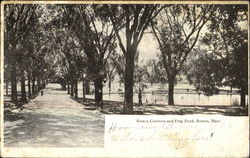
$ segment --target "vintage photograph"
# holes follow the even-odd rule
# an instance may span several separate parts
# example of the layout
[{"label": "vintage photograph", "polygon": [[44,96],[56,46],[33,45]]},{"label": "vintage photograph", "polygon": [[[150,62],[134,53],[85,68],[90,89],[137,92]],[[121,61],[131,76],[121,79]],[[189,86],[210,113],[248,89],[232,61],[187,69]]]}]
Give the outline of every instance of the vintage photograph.
[{"label": "vintage photograph", "polygon": [[248,4],[172,4],[152,3],[148,4],[80,3],[62,3],[58,4],[48,3],[7,3],[2,5],[3,13],[2,17],[3,21],[3,58],[3,79],[1,83],[3,100],[3,143],[4,147],[104,147],[104,137],[105,115],[217,115],[234,117],[239,116],[248,116],[248,26]]}]

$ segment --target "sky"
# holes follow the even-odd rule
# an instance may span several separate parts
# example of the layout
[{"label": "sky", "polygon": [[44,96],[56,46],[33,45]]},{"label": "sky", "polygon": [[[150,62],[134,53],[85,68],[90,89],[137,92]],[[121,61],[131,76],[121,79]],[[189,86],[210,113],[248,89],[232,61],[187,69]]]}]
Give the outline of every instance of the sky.
[{"label": "sky", "polygon": [[155,38],[152,34],[146,33],[143,37],[141,42],[138,47],[139,53],[140,53],[139,56],[139,61],[143,63],[144,62],[150,59],[156,59],[158,53],[160,53],[159,49],[157,48],[159,47],[157,42]]},{"label": "sky", "polygon": [[[158,43],[153,34],[149,33],[145,33],[138,47],[139,55],[139,65],[143,65],[146,61],[152,59],[156,59],[158,54],[160,53],[159,48],[158,50],[159,46]],[[200,33],[199,38],[196,44],[196,46],[200,44],[199,39],[201,39],[201,37],[205,35],[205,34],[208,30],[207,25],[205,25],[202,29]],[[242,22],[240,22],[239,25],[242,29],[247,29],[248,27],[248,22],[246,21]]]},{"label": "sky", "polygon": [[[158,47],[158,43],[153,34],[151,33],[147,33],[146,31],[143,36],[138,46],[137,52],[138,50],[139,52],[139,66],[143,66],[147,61],[151,59],[155,59],[157,58],[157,54],[161,52],[159,51]],[[123,44],[125,44],[126,39],[125,34],[126,33],[122,32],[120,34],[121,39]],[[119,46],[117,46],[117,52],[121,54],[122,54],[122,52]]]}]

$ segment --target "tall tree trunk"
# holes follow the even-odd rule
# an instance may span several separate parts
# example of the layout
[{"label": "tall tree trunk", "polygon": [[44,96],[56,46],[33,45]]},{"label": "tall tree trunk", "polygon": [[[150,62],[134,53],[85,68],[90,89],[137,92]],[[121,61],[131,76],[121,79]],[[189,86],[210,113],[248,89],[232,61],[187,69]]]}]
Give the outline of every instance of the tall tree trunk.
[{"label": "tall tree trunk", "polygon": [[66,87],[66,82],[64,81],[62,82],[61,83],[62,90],[66,91],[67,90]]},{"label": "tall tree trunk", "polygon": [[71,86],[70,95],[73,96],[74,96],[74,84],[72,79],[71,82]]},{"label": "tall tree trunk", "polygon": [[174,105],[174,84],[175,80],[174,77],[170,77],[170,78],[168,82],[168,105]]},{"label": "tall tree trunk", "polygon": [[111,90],[111,78],[110,80],[111,76],[109,79],[108,88],[109,86],[109,98],[110,100]]},{"label": "tall tree trunk", "polygon": [[44,80],[41,78],[40,82],[41,84],[41,89],[43,89],[44,84]]},{"label": "tall tree trunk", "polygon": [[75,87],[74,91],[75,95],[75,99],[78,99],[78,81],[76,79],[75,83]]},{"label": "tall tree trunk", "polygon": [[35,89],[36,85],[35,84],[35,78],[33,78],[32,81],[32,96],[35,96],[35,92],[36,94]]},{"label": "tall tree trunk", "polygon": [[103,89],[102,83],[102,79],[103,78],[99,77],[94,81],[95,93],[95,100],[96,106],[98,106],[102,107],[102,98],[103,100],[102,96],[103,98],[102,93],[102,87]]},{"label": "tall tree trunk", "polygon": [[37,78],[37,83],[38,91],[41,90],[41,82],[40,78]]},{"label": "tall tree trunk", "polygon": [[84,78],[82,81],[82,87],[83,99],[85,99],[85,87]]},{"label": "tall tree trunk", "polygon": [[128,50],[129,55],[128,53],[126,56],[126,60],[125,71],[125,103],[123,109],[124,112],[132,112],[133,110],[133,87],[134,83],[133,79],[134,73],[134,55],[131,55],[136,53],[134,52],[130,52],[130,54]]},{"label": "tall tree trunk", "polygon": [[24,72],[22,69],[21,76],[21,101],[26,102],[27,102],[26,94],[25,83],[25,79]]},{"label": "tall tree trunk", "polygon": [[85,94],[90,94],[90,82],[87,80],[85,80]]},{"label": "tall tree trunk", "polygon": [[[13,103],[17,103],[17,84],[16,73],[16,69],[15,60],[13,59],[14,60],[11,67],[11,100]],[[13,58],[15,58],[14,56]]]},{"label": "tall tree trunk", "polygon": [[28,74],[28,96],[30,100],[32,96],[31,93],[31,77],[29,72]]},{"label": "tall tree trunk", "polygon": [[44,81],[44,88],[46,88],[47,82],[45,78]]},{"label": "tall tree trunk", "polygon": [[70,84],[68,80],[67,85],[67,94],[70,94]]},{"label": "tall tree trunk", "polygon": [[240,97],[241,97],[240,104],[241,106],[245,106],[246,104],[246,100],[245,96],[246,98],[246,93],[245,88],[241,88]]},{"label": "tall tree trunk", "polygon": [[6,95],[8,95],[8,87],[9,89],[8,83],[9,85],[8,81],[4,82],[6,83]]},{"label": "tall tree trunk", "polygon": [[67,83],[68,82],[64,81],[64,91],[67,91]]},{"label": "tall tree trunk", "polygon": [[45,81],[46,80],[42,79],[42,87],[44,90],[45,86]]}]

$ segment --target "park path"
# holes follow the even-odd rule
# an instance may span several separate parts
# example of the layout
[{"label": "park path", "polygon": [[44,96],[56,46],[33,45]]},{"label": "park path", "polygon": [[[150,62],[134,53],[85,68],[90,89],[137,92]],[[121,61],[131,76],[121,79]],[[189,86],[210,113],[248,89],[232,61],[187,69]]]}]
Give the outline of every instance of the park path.
[{"label": "park path", "polygon": [[104,116],[99,111],[95,110],[86,110],[83,105],[73,100],[67,95],[65,91],[60,90],[60,85],[56,84],[48,84],[43,96],[40,95],[33,100],[27,104],[25,104],[23,110],[14,112],[13,115],[14,120],[12,119],[5,119],[4,128],[4,145],[10,147],[99,147],[103,146],[104,128]]}]

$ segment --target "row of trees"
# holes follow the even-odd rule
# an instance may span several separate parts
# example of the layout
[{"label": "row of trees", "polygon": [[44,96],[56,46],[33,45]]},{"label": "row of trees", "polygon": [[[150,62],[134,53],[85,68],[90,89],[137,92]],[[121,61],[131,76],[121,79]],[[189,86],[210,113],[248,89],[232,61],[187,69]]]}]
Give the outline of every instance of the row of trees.
[{"label": "row of trees", "polygon": [[[45,86],[50,70],[50,67],[48,63],[50,63],[51,59],[46,53],[48,50],[45,45],[46,45],[47,38],[44,33],[44,30],[40,29],[41,28],[38,17],[41,12],[38,12],[39,5],[24,5],[13,4],[9,5],[5,5],[4,12],[5,10],[4,19],[5,19],[4,24],[5,24],[4,31],[4,58],[4,69],[5,69],[4,73],[6,85],[6,92],[8,95],[8,83],[11,82],[11,101],[18,104],[17,84],[20,80],[21,86],[21,101],[26,102],[28,97],[29,99],[33,98],[40,89]],[[28,80],[28,95],[26,95],[26,91],[25,81]]]},{"label": "row of trees", "polygon": [[[168,82],[169,91],[168,100],[170,105],[174,105],[174,84],[177,83],[177,75],[183,72],[187,77],[189,83],[194,85],[197,91],[201,91],[205,92],[205,95],[212,95],[219,92],[219,87],[226,86],[240,89],[241,99],[241,105],[245,105],[245,97],[247,93],[247,82],[248,70],[247,72],[248,52],[247,30],[243,25],[247,23],[247,5],[230,5],[221,6],[211,5],[207,6],[201,5],[176,5],[164,9],[161,16],[159,16],[160,20],[152,21],[152,30],[159,44],[159,48],[161,52],[160,59],[160,64],[165,68]],[[204,35],[200,35],[202,31]],[[185,63],[188,59],[189,63]]]},{"label": "row of trees", "polygon": [[[247,5],[232,5],[228,6],[218,5],[151,5],[127,5],[123,4],[115,5],[108,4],[98,5],[30,5],[5,5],[5,45],[6,67],[9,67],[9,74],[12,87],[12,99],[15,100],[16,78],[20,77],[25,82],[25,78],[38,81],[37,83],[53,74],[61,83],[64,89],[68,88],[68,93],[78,98],[78,82],[83,81],[83,95],[89,91],[89,83],[93,81],[95,89],[95,100],[97,106],[102,106],[102,87],[108,78],[109,88],[117,72],[125,85],[124,112],[133,112],[133,91],[134,81],[141,82],[142,78],[147,67],[138,68],[138,58],[139,54],[138,47],[146,31],[151,33],[158,42],[160,52],[158,60],[152,60],[147,63],[151,68],[147,78],[151,82],[168,82],[169,102],[170,106],[174,104],[174,86],[177,81],[177,76],[184,72],[188,76],[188,80],[199,90],[206,91],[212,91],[211,84],[215,87],[227,85],[241,89],[242,100],[246,93],[247,77],[247,38],[241,24],[247,21]],[[34,66],[20,66],[20,74],[15,71],[18,63],[35,63]],[[213,70],[213,74],[207,72],[206,75],[211,74],[211,81],[207,82],[207,78],[200,74],[204,69],[208,71]],[[219,64],[210,69],[206,66],[207,60],[211,66],[211,61]],[[187,64],[187,60],[195,54],[197,55],[191,59],[197,64]],[[16,58],[18,53],[25,59],[20,62]],[[33,74],[32,70],[37,73],[37,70],[48,70],[43,73]],[[202,45],[202,49],[198,49],[197,45]],[[27,60],[33,56],[32,62]],[[215,81],[213,76],[218,76]],[[118,53],[119,49],[123,54]]]}]

